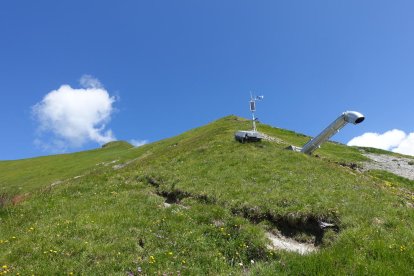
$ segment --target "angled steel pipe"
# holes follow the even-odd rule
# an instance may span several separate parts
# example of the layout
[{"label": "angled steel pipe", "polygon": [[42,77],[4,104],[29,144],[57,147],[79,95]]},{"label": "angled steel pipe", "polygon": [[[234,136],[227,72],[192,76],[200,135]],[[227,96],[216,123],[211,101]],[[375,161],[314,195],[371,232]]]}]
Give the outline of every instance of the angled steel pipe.
[{"label": "angled steel pipe", "polygon": [[299,152],[310,154],[315,150],[319,148],[322,144],[328,140],[348,123],[357,124],[361,123],[366,118],[361,113],[354,111],[347,111],[343,113],[334,121],[318,135],[307,142],[302,148]]}]

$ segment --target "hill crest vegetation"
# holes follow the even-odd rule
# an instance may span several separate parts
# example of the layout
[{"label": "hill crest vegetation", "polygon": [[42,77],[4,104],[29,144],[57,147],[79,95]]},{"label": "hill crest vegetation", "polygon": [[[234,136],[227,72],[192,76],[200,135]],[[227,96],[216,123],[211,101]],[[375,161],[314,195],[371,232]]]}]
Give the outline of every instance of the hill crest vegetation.
[{"label": "hill crest vegetation", "polygon": [[[203,274],[249,274],[253,275],[288,274],[413,274],[414,252],[413,214],[414,194],[412,181],[381,171],[361,172],[358,168],[369,159],[362,154],[361,149],[328,142],[312,156],[285,150],[288,145],[302,146],[309,138],[301,134],[261,124],[257,128],[271,138],[258,143],[237,143],[233,137],[234,131],[250,128],[250,122],[235,116],[228,116],[209,124],[168,139],[135,148],[123,142],[113,142],[100,149],[72,154],[42,157],[24,160],[0,162],[0,192],[3,196],[3,205],[0,210],[0,267],[5,271],[23,274],[52,274],[56,273],[137,275],[158,273],[194,275]],[[269,234],[314,246],[315,251],[307,255],[276,249],[270,245]],[[25,198],[12,202],[18,196]]]}]

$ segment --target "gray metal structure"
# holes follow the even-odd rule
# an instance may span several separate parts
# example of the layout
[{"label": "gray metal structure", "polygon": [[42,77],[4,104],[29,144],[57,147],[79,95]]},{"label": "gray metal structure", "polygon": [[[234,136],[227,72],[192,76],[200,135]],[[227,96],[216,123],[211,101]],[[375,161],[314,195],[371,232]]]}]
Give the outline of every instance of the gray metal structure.
[{"label": "gray metal structure", "polygon": [[361,123],[365,118],[361,113],[354,111],[347,111],[343,113],[317,136],[313,138],[309,141],[301,148],[296,147],[291,145],[290,149],[301,152],[306,154],[310,154],[321,146],[324,142],[328,141],[328,140],[348,123],[357,124]]},{"label": "gray metal structure", "polygon": [[248,142],[258,142],[262,140],[262,136],[259,132],[255,131],[237,131],[235,134],[235,140],[241,142],[241,143]]},{"label": "gray metal structure", "polygon": [[252,124],[253,130],[251,131],[242,131],[240,130],[235,133],[235,140],[241,142],[241,143],[248,142],[258,142],[262,140],[262,135],[258,132],[257,131],[256,126],[256,122],[257,118],[255,117],[256,105],[256,101],[260,101],[265,97],[263,96],[257,96],[253,97],[251,93],[251,98],[249,103],[251,114],[252,112]]}]

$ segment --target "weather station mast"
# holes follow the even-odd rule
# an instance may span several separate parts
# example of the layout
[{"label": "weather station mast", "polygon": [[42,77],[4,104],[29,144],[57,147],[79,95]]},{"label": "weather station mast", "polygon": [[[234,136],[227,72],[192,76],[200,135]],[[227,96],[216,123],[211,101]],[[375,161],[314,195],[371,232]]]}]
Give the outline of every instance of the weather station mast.
[{"label": "weather station mast", "polygon": [[247,131],[240,130],[235,133],[235,140],[236,140],[242,143],[249,142],[257,142],[261,141],[263,137],[261,133],[258,132],[256,126],[256,121],[259,119],[255,116],[256,108],[256,101],[260,101],[263,100],[264,96],[255,96],[254,97],[252,93],[250,93],[250,102],[249,100],[250,111],[252,115],[252,124],[253,130]]}]

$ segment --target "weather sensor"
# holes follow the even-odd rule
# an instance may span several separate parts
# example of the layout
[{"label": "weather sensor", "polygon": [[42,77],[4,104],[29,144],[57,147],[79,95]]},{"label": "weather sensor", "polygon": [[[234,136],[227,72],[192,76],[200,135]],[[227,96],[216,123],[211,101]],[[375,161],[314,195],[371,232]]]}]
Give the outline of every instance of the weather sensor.
[{"label": "weather sensor", "polygon": [[235,134],[235,139],[240,142],[242,143],[247,142],[256,142],[261,141],[262,137],[262,136],[258,131],[257,133],[256,125],[256,121],[259,119],[255,117],[256,107],[256,101],[260,101],[265,97],[263,96],[253,96],[251,93],[250,103],[249,101],[250,109],[250,110],[252,114],[252,124],[253,130],[249,131],[237,131]]},{"label": "weather sensor", "polygon": [[307,142],[302,148],[294,146],[289,146],[288,149],[300,152],[307,154],[312,154],[313,151],[319,148],[323,143],[327,141],[348,123],[357,124],[361,123],[365,118],[361,113],[354,111],[347,111],[343,113],[334,121],[318,135]]}]

